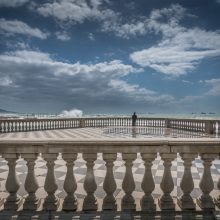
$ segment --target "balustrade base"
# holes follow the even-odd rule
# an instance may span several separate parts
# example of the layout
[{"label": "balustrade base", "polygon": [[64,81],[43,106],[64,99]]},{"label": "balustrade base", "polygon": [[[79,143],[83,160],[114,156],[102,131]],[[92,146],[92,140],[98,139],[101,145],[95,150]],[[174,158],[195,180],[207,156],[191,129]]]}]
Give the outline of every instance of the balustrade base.
[{"label": "balustrade base", "polygon": [[195,203],[194,203],[192,198],[187,198],[187,199],[183,197],[177,199],[177,203],[182,210],[195,210],[196,208],[196,207]]},{"label": "balustrade base", "polygon": [[143,211],[155,211],[156,209],[156,203],[155,205],[154,200],[152,196],[151,195],[149,196],[144,196],[141,200],[141,207]]},{"label": "balustrade base", "polygon": [[130,210],[132,211],[136,210],[136,206],[134,198],[131,196],[129,197],[125,195],[122,199],[121,204],[121,210],[124,211]]},{"label": "balustrade base", "polygon": [[43,205],[43,210],[48,211],[56,211],[59,206],[60,202],[58,199],[54,200],[53,201],[50,197],[46,197],[46,198]]},{"label": "balustrade base", "polygon": [[215,209],[215,205],[211,197],[210,198],[209,200],[205,199],[201,196],[201,197],[196,199],[197,203],[201,209],[206,210],[213,210]]},{"label": "balustrade base", "polygon": [[93,211],[97,210],[98,206],[98,204],[96,198],[92,196],[86,196],[83,203],[83,210],[86,211]]},{"label": "balustrade base", "polygon": [[4,204],[4,210],[18,210],[21,206],[23,202],[23,199],[19,198],[16,199],[16,200],[8,198],[7,198]]},{"label": "balustrade base", "polygon": [[172,197],[163,197],[163,196],[159,199],[158,200],[158,204],[160,208],[162,211],[165,210],[175,210],[175,205],[173,201]]},{"label": "balustrade base", "polygon": [[76,200],[74,201],[75,198],[73,197],[74,198],[68,197],[70,198],[65,198],[63,204],[63,210],[66,211],[75,211],[77,208],[77,204]]},{"label": "balustrade base", "polygon": [[31,201],[30,199],[30,201],[26,199],[23,205],[23,210],[34,210],[32,211],[37,210],[38,210],[41,205],[42,201],[42,199],[39,199],[35,201]]},{"label": "balustrade base", "polygon": [[103,207],[102,205],[103,210],[117,210],[117,206],[116,202],[114,198],[105,198],[103,201]]}]

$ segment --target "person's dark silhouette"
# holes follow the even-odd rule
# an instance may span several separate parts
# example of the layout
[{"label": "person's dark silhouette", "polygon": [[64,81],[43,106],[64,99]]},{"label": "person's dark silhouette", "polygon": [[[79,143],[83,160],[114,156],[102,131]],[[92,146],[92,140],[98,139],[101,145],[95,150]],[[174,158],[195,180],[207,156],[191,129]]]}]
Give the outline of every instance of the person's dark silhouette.
[{"label": "person's dark silhouette", "polygon": [[134,112],[134,114],[132,116],[132,126],[136,126],[136,122],[137,118],[136,112]]}]

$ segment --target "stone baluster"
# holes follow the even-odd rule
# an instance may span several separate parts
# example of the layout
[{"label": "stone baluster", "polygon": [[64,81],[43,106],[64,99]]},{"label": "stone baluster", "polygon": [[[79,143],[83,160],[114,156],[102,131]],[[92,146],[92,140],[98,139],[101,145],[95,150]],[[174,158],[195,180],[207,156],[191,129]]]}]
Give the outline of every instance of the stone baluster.
[{"label": "stone baluster", "polygon": [[195,204],[190,194],[194,188],[193,178],[192,177],[191,168],[192,162],[196,156],[196,154],[192,154],[182,153],[181,156],[184,162],[183,164],[184,166],[184,173],[181,181],[180,186],[183,192],[183,195],[178,200],[178,204],[181,208],[183,210],[194,210],[195,208]]},{"label": "stone baluster", "polygon": [[54,161],[56,160],[57,156],[57,154],[53,154],[52,153],[48,154],[44,154],[43,156],[45,159],[47,163],[47,173],[45,181],[44,188],[48,195],[47,196],[45,199],[43,206],[44,210],[53,211],[54,211],[57,209],[58,205],[58,200],[55,195],[55,193],[58,187],[56,183],[54,172],[54,165],[55,165]]},{"label": "stone baluster", "polygon": [[26,191],[28,192],[28,196],[27,196],[23,205],[23,209],[26,210],[35,210],[38,208],[39,204],[39,202],[35,194],[39,186],[38,185],[37,180],[35,176],[35,172],[34,168],[35,164],[35,160],[37,159],[37,154],[33,154],[35,153],[31,154],[24,154],[22,155],[23,157],[27,162],[28,171],[25,182],[24,186]]},{"label": "stone baluster", "polygon": [[161,155],[162,159],[164,162],[164,172],[162,180],[160,186],[164,194],[162,196],[159,200],[159,205],[162,211],[163,210],[173,210],[175,209],[175,205],[172,198],[170,194],[173,190],[174,189],[174,185],[171,173],[171,170],[172,162],[176,156],[176,154],[165,154],[165,153]]},{"label": "stone baluster", "polygon": [[145,172],[141,186],[145,194],[142,198],[141,201],[141,205],[142,211],[156,210],[156,205],[152,196],[152,193],[155,187],[154,179],[153,178],[151,169],[152,165],[152,163],[155,159],[156,158],[156,154],[151,154],[143,153],[142,156],[142,158],[144,162],[145,168]]},{"label": "stone baluster", "polygon": [[[220,196],[217,197],[219,198],[215,198],[214,201],[216,206],[220,209]],[[219,177],[217,185],[217,186],[220,191],[220,177]]]},{"label": "stone baluster", "polygon": [[103,202],[103,210],[116,210],[117,208],[116,202],[115,198],[113,194],[115,191],[117,186],[114,178],[113,171],[114,161],[116,160],[117,156],[117,154],[116,153],[112,154],[108,153],[104,153],[103,156],[103,158],[106,163],[106,174],[103,186],[104,191],[105,189],[106,195]]},{"label": "stone baluster", "polygon": [[216,155],[214,154],[202,154],[201,157],[203,161],[204,169],[202,178],[199,185],[201,190],[202,190],[202,196],[196,200],[198,204],[202,209],[207,210],[214,209],[215,207],[212,197],[208,194],[213,190],[214,186],[214,183],[211,175],[211,171],[210,168],[212,164],[212,162],[216,157]]},{"label": "stone baluster", "polygon": [[136,153],[123,153],[123,160],[125,161],[125,165],[126,169],[124,180],[123,178],[122,189],[124,190],[125,194],[122,200],[121,206],[122,210],[135,210],[135,208],[136,208],[134,199],[132,195],[132,191],[133,192],[135,188],[135,184],[132,172],[133,160],[137,159],[136,158]]},{"label": "stone baluster", "polygon": [[82,155],[85,161],[86,161],[87,169],[86,175],[84,183],[84,188],[87,194],[84,200],[83,205],[83,210],[97,210],[97,201],[94,195],[95,190],[97,189],[97,185],[95,180],[93,168],[94,164],[95,159],[96,161],[97,155],[96,153],[86,153]]},{"label": "stone baluster", "polygon": [[16,173],[16,162],[18,158],[18,155],[14,153],[10,153],[12,154],[3,154],[3,156],[8,162],[9,171],[8,174],[5,187],[9,194],[4,205],[4,209],[7,210],[16,210],[18,209],[20,205],[20,201],[21,201],[18,195],[17,196],[17,192],[19,188],[19,182]]},{"label": "stone baluster", "polygon": [[75,211],[77,208],[77,202],[76,198],[74,194],[77,188],[77,184],[74,176],[73,171],[74,162],[77,158],[77,154],[75,153],[68,154],[66,153],[62,155],[63,158],[66,162],[67,170],[65,179],[64,184],[64,190],[66,191],[67,195],[64,200],[63,206],[63,210],[66,211]]}]

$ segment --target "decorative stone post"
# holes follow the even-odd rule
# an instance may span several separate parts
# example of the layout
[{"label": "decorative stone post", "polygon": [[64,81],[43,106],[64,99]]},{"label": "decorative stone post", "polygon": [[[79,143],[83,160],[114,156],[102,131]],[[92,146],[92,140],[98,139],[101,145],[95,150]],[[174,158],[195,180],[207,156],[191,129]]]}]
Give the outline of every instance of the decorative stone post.
[{"label": "decorative stone post", "polygon": [[213,190],[214,186],[214,183],[211,174],[210,168],[212,164],[212,162],[216,157],[218,155],[212,154],[202,154],[201,157],[203,161],[204,169],[203,175],[199,185],[201,190],[202,190],[202,196],[198,199],[197,200],[198,205],[202,208],[201,209],[207,210],[214,209],[215,207],[212,197],[208,194]]},{"label": "decorative stone post", "polygon": [[[20,205],[20,201],[21,201],[17,194],[17,192],[19,188],[19,182],[17,177],[15,168],[16,166],[16,162],[18,158],[18,154],[14,153],[10,154],[3,154],[2,156],[8,161],[8,165],[9,169],[8,175],[5,186],[7,191],[8,191],[9,195],[7,198],[5,203],[4,204],[4,209],[7,210],[16,210],[18,209]],[[14,149],[13,149],[14,151],[16,150]]]},{"label": "decorative stone post", "polygon": [[57,186],[54,174],[54,162],[57,158],[57,154],[53,154],[52,153],[48,154],[44,154],[43,156],[45,159],[47,163],[47,176],[46,176],[44,188],[48,195],[45,199],[43,206],[44,210],[49,211],[53,211],[57,210],[58,204],[58,200],[55,195],[55,193],[58,187]]},{"label": "decorative stone post", "polygon": [[136,159],[136,153],[123,153],[122,156],[125,163],[126,170],[124,180],[123,178],[122,189],[124,190],[125,194],[122,200],[121,206],[122,210],[135,210],[136,208],[135,201],[132,195],[132,191],[133,192],[135,188],[135,184],[132,172],[133,161]]},{"label": "decorative stone post", "polygon": [[28,192],[28,196],[27,196],[23,205],[23,209],[26,210],[35,210],[37,209],[39,204],[38,199],[37,199],[35,194],[39,186],[38,185],[37,180],[35,176],[34,165],[35,167],[35,161],[37,158],[37,154],[33,154],[35,153],[31,154],[24,154],[22,155],[23,157],[27,162],[28,171],[25,182],[24,186],[26,191]]},{"label": "decorative stone post", "polygon": [[84,200],[83,205],[83,210],[89,210],[87,211],[93,210],[97,210],[97,203],[94,193],[97,188],[97,183],[96,185],[93,169],[95,159],[96,161],[97,155],[96,153],[90,153],[92,154],[86,153],[82,155],[84,156],[83,157],[86,162],[87,167],[87,171],[84,183],[84,188],[87,194]]},{"label": "decorative stone post", "polygon": [[145,172],[141,186],[145,194],[142,198],[141,201],[141,205],[142,211],[152,211],[156,210],[156,205],[152,196],[152,193],[155,187],[154,179],[153,178],[151,169],[152,165],[152,163],[155,159],[156,158],[156,154],[151,154],[143,153],[142,156],[142,158],[144,162],[145,168]]},{"label": "decorative stone post", "polygon": [[[220,196],[217,197],[219,198],[215,198],[214,201],[216,206],[220,209]],[[220,177],[219,177],[217,185],[217,186],[220,191]]]},{"label": "decorative stone post", "polygon": [[178,200],[178,204],[181,208],[183,210],[194,210],[195,208],[195,204],[190,194],[194,188],[194,185],[192,177],[191,168],[192,162],[195,158],[197,156],[196,154],[192,154],[182,153],[181,156],[184,162],[184,173],[181,181],[180,186],[183,192],[183,195]]},{"label": "decorative stone post", "polygon": [[77,184],[74,176],[73,171],[74,162],[77,158],[77,154],[75,153],[68,154],[66,153],[62,155],[63,159],[66,161],[67,171],[64,183],[64,190],[66,191],[67,195],[64,200],[63,206],[63,210],[66,211],[75,211],[77,208],[77,201],[74,194],[77,188]]},{"label": "decorative stone post", "polygon": [[171,172],[172,161],[176,158],[176,154],[167,154],[163,153],[162,155],[161,153],[162,160],[164,160],[164,172],[162,180],[160,186],[164,194],[162,196],[159,200],[159,205],[162,211],[163,210],[173,210],[175,209],[175,205],[172,198],[170,194],[173,190],[174,189],[174,185],[172,177]]},{"label": "decorative stone post", "polygon": [[116,202],[115,198],[113,194],[115,191],[117,186],[116,185],[116,184],[113,173],[113,169],[114,163],[113,163],[116,159],[117,158],[117,154],[115,152],[114,154],[110,153],[104,153],[103,156],[103,158],[106,163],[106,174],[105,179],[103,184],[103,188],[105,191],[107,195],[105,197],[103,203],[103,210],[116,210],[117,208]]}]

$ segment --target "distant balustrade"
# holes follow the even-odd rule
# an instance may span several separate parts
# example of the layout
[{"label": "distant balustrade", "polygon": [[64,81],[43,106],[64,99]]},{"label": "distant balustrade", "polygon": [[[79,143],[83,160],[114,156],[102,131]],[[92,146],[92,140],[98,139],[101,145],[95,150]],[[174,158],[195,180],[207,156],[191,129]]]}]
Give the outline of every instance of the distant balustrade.
[{"label": "distant balustrade", "polygon": [[[120,126],[129,127],[133,124],[131,118],[127,117],[96,117],[94,118],[52,118],[32,119],[28,118],[24,119],[0,119],[0,133],[14,132],[35,131],[41,130],[64,129],[75,128],[92,127],[96,128]],[[136,124],[137,127],[146,127],[169,128],[181,130],[201,132],[210,134],[219,133],[220,129],[217,128],[220,127],[220,120],[186,119],[162,118],[144,118],[141,117],[137,119]]]},{"label": "distant balustrade", "polygon": [[[135,188],[135,183],[132,169],[134,160],[137,158],[137,153],[140,153],[144,164],[145,172],[141,186],[144,194],[140,201],[140,206],[142,211],[155,211],[157,203],[161,210],[168,211],[177,209],[177,203],[180,210],[195,210],[198,206],[202,211],[213,210],[220,206],[220,197],[211,197],[210,194],[214,187],[210,168],[212,163],[220,154],[220,141],[217,139],[208,141],[182,141],[178,140],[168,141],[140,141],[136,142],[130,141],[105,141],[75,142],[55,141],[45,142],[39,141],[17,142],[9,141],[6,143],[0,142],[0,154],[8,163],[9,170],[5,188],[8,193],[8,197],[0,204],[4,205],[3,210],[16,210],[20,207],[27,211],[41,210],[50,211],[62,210],[75,212],[81,209],[85,211],[97,211],[99,202],[95,196],[95,192],[97,185],[94,174],[94,167],[97,154],[101,152],[106,168],[106,176],[102,187],[106,194],[102,199],[101,206],[101,210],[117,210],[132,211],[136,210],[137,204],[136,198],[132,194]],[[81,206],[79,200],[75,193],[77,186],[77,182],[74,175],[74,163],[79,153],[81,153],[86,163],[86,173],[84,183],[84,188],[86,195]],[[47,172],[44,187],[47,194],[46,198],[43,200],[37,197],[36,192],[39,187],[35,173],[35,160],[40,153],[46,162]],[[56,177],[54,174],[54,167],[58,154],[61,154],[63,159],[66,163],[67,170],[64,183],[62,187],[66,194],[62,202],[56,197],[55,193],[58,187]],[[124,195],[119,204],[115,200],[114,193],[118,184],[114,177],[114,162],[117,157],[117,153],[121,153],[125,168],[125,175],[122,184]],[[171,169],[172,163],[179,153],[184,163],[184,173],[180,185],[183,194],[177,198],[173,197],[174,184]],[[199,184],[202,194],[194,201],[190,194],[194,187],[194,181],[192,177],[191,168],[193,160],[199,156],[202,158],[204,170]],[[155,186],[154,176],[151,171],[153,162],[159,153],[164,165],[163,177],[160,185],[162,193],[159,199],[154,198],[153,193]],[[28,195],[24,198],[18,196],[18,190],[21,186],[16,173],[16,162],[19,157],[23,158],[27,163],[27,173],[24,187]],[[220,177],[218,187],[220,191]]]}]

